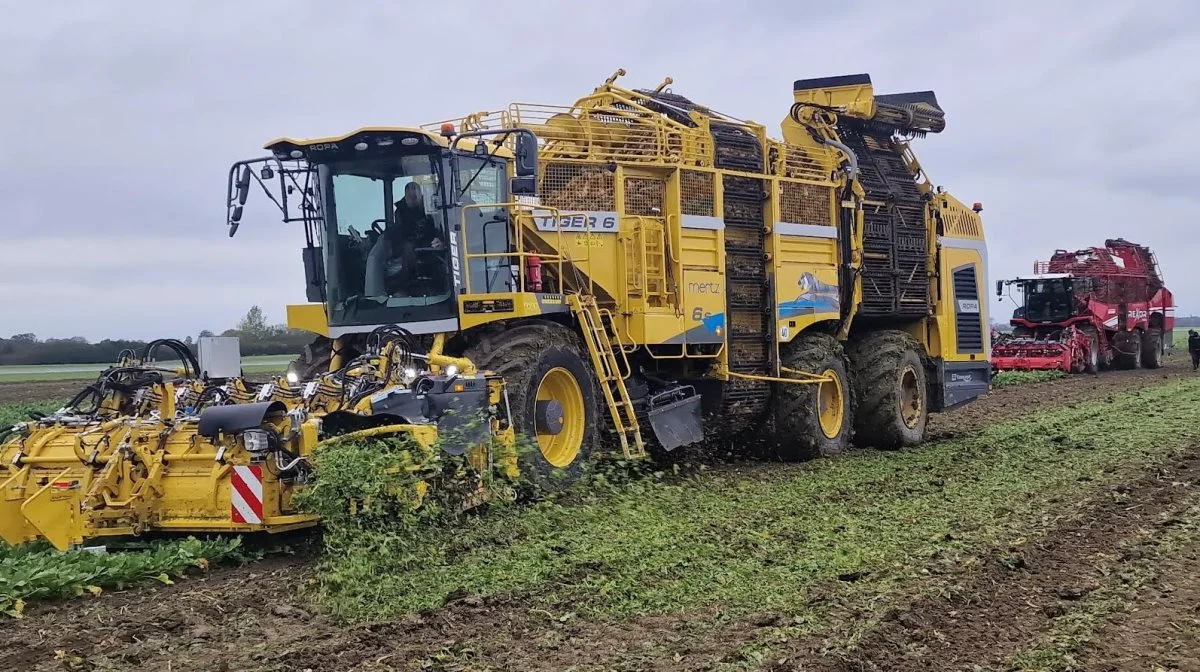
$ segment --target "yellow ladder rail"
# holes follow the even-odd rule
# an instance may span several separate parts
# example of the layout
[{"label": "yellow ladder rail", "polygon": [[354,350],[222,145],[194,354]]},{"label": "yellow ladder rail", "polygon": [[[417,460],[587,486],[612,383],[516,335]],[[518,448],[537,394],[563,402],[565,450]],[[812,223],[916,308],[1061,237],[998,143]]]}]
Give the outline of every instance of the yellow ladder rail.
[{"label": "yellow ladder rail", "polygon": [[[579,321],[598,379],[625,457],[633,459],[645,458],[645,449],[634,406],[624,382],[630,374],[630,365],[614,325],[611,338],[605,323],[606,314],[611,323],[613,318],[610,312],[599,308],[594,295],[575,293],[567,297],[573,312]],[[618,341],[614,350],[613,338]],[[616,353],[621,352],[619,360]]]}]

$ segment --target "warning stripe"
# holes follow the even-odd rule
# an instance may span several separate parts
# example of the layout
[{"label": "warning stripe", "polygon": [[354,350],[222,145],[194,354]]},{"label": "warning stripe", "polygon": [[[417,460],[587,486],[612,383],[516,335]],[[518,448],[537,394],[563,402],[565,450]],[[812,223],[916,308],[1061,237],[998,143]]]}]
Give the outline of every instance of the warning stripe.
[{"label": "warning stripe", "polygon": [[263,491],[261,477],[261,466],[234,466],[231,476],[231,518],[234,523],[249,524],[261,524],[263,513]]}]

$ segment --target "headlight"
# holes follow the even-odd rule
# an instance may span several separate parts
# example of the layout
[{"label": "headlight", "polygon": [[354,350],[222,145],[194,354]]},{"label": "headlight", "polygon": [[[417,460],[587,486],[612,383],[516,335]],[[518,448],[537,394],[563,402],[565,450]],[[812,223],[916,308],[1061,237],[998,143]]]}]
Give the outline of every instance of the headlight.
[{"label": "headlight", "polygon": [[458,368],[452,364],[445,367],[445,375],[452,378],[458,374]]},{"label": "headlight", "polygon": [[286,374],[286,378],[289,384],[295,384],[299,382],[299,378],[298,374],[294,371],[289,370]]},{"label": "headlight", "polygon": [[242,433],[243,445],[248,452],[255,453],[262,453],[267,452],[270,448],[270,436],[267,431],[260,429],[251,429]]}]

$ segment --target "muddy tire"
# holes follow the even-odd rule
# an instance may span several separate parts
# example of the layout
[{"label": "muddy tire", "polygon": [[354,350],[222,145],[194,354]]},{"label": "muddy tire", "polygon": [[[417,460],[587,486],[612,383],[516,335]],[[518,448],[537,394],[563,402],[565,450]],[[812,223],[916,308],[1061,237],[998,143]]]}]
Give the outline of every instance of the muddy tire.
[{"label": "muddy tire", "polygon": [[904,332],[888,330],[871,333],[853,342],[848,349],[851,377],[857,403],[855,414],[855,444],[862,447],[893,449],[919,444],[924,440],[929,406],[926,373],[917,341]]},{"label": "muddy tire", "polygon": [[775,383],[773,399],[774,451],[778,457],[789,460],[799,460],[842,453],[849,447],[853,413],[853,392],[849,382],[843,348],[837,340],[825,334],[802,334],[793,341],[782,346],[781,361],[785,368],[817,374],[831,373],[835,378],[833,383],[811,384]]},{"label": "muddy tire", "polygon": [[1141,346],[1141,365],[1147,369],[1155,369],[1159,368],[1161,364],[1162,344],[1162,335],[1160,331],[1156,329],[1152,329],[1143,335]]},{"label": "muddy tire", "polygon": [[1142,363],[1142,343],[1141,332],[1131,330],[1126,337],[1120,339],[1120,333],[1114,340],[1114,346],[1115,352],[1113,358],[1114,368],[1126,370],[1138,369]]},{"label": "muddy tire", "polygon": [[599,424],[604,410],[599,387],[583,342],[571,329],[546,320],[523,323],[507,330],[482,334],[464,353],[479,369],[494,372],[505,379],[514,428],[518,434],[526,438],[529,449],[523,452],[518,465],[523,479],[544,490],[561,490],[576,481],[597,449]]},{"label": "muddy tire", "polygon": [[299,356],[289,364],[288,370],[295,372],[301,381],[308,381],[329,371],[332,353],[333,340],[323,336],[317,336],[310,344],[306,346]]},{"label": "muddy tire", "polygon": [[1081,328],[1081,331],[1088,336],[1089,342],[1089,352],[1084,358],[1084,362],[1083,373],[1096,374],[1101,370],[1100,345],[1099,336],[1094,327],[1086,326]]}]

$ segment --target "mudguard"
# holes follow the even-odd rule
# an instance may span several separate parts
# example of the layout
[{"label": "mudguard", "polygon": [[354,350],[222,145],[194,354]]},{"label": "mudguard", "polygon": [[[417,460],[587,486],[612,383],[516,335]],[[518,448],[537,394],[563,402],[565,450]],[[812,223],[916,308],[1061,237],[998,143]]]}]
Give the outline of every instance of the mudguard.
[{"label": "mudguard", "polygon": [[220,433],[234,433],[259,427],[270,413],[286,413],[286,406],[280,401],[271,401],[248,404],[234,404],[207,408],[200,416],[197,433],[201,436],[212,439]]}]

